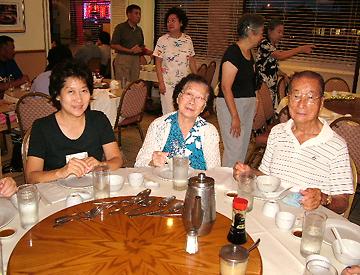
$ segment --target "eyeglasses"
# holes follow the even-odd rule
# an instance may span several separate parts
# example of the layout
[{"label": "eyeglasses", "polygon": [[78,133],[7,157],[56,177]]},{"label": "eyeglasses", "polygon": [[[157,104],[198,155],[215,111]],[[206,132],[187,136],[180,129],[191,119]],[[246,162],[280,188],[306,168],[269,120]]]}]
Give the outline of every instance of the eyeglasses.
[{"label": "eyeglasses", "polygon": [[322,96],[318,96],[316,97],[312,94],[311,93],[305,94],[294,94],[292,93],[288,96],[290,96],[292,100],[296,102],[299,102],[303,99],[301,98],[305,98],[305,100],[306,104],[310,105],[315,103],[318,99],[322,98]]},{"label": "eyeglasses", "polygon": [[188,92],[183,92],[181,93],[184,99],[189,101],[193,100],[198,104],[206,102],[206,98],[200,96],[196,96]]}]

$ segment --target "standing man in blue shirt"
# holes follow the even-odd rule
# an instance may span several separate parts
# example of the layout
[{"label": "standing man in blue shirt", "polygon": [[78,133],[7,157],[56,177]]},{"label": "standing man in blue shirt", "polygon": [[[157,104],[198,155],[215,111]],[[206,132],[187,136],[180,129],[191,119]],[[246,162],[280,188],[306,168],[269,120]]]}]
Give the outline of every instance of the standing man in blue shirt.
[{"label": "standing man in blue shirt", "polygon": [[[14,41],[11,37],[3,35],[4,36],[0,36],[0,77],[4,80],[0,82],[0,97],[3,97],[3,92],[11,87],[16,87],[21,85],[25,83],[29,80],[28,76],[23,74],[20,69],[16,63],[14,59],[15,51]],[[12,81],[4,81],[6,78],[8,79],[12,76]]]}]

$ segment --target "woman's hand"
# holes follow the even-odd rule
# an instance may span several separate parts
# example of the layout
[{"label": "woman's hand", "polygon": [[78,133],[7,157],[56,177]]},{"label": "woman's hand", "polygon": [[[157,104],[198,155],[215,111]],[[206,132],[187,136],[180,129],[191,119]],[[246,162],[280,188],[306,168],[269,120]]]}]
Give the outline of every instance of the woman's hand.
[{"label": "woman's hand", "polygon": [[231,122],[230,133],[232,136],[236,138],[240,136],[241,130],[240,126],[241,124],[240,119],[237,115],[236,117],[233,117]]},{"label": "woman's hand", "polygon": [[234,166],[233,169],[233,176],[235,180],[239,180],[240,175],[246,173],[250,173],[252,171],[251,167],[238,161],[237,161]]},{"label": "woman's hand", "polygon": [[350,267],[346,267],[342,272],[341,275],[353,275],[360,274],[360,265],[354,265]]},{"label": "woman's hand", "polygon": [[321,203],[321,193],[320,189],[316,188],[308,188],[305,190],[301,190],[300,192],[303,196],[301,202],[305,210],[313,210],[319,207]]},{"label": "woman's hand", "polygon": [[88,158],[84,158],[83,160],[86,164],[88,167],[88,171],[85,173],[87,173],[93,170],[94,168],[95,167],[101,164],[102,163],[98,161],[98,160],[93,157],[86,157]]},{"label": "woman's hand", "polygon": [[156,167],[160,167],[165,165],[166,159],[169,153],[168,152],[155,151],[152,155],[152,165]]},{"label": "woman's hand", "polygon": [[303,53],[310,54],[312,51],[314,47],[315,49],[315,45],[311,44],[309,44],[301,46],[301,52]]},{"label": "woman's hand", "polygon": [[85,175],[86,173],[90,171],[90,169],[86,162],[82,159],[72,158],[65,166],[58,170],[59,178],[65,178],[72,174],[73,174],[77,177],[81,177]]},{"label": "woman's hand", "polygon": [[161,94],[165,94],[166,92],[166,87],[164,83],[165,82],[159,82],[159,91]]},{"label": "woman's hand", "polygon": [[16,182],[15,182],[13,178],[9,177],[5,177],[5,178],[0,179],[0,196],[7,197],[9,197],[13,195],[17,190]]}]

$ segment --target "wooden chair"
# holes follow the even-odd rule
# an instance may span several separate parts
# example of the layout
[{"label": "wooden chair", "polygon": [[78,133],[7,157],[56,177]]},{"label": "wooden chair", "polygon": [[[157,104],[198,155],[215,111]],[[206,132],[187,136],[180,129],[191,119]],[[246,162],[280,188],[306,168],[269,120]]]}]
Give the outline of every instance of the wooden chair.
[{"label": "wooden chair", "polygon": [[207,66],[204,62],[198,69],[197,72],[197,74],[205,78],[208,67]]},{"label": "wooden chair", "polygon": [[283,123],[287,121],[291,118],[290,115],[288,106],[284,106],[286,107],[283,107],[280,111],[278,115],[278,121],[279,123]]},{"label": "wooden chair", "polygon": [[208,66],[207,69],[205,76],[205,78],[208,84],[211,86],[213,78],[216,68],[216,63],[215,61],[211,61]]},{"label": "wooden chair", "polygon": [[147,93],[147,87],[146,82],[140,79],[128,85],[121,97],[116,119],[114,129],[118,131],[118,144],[121,145],[121,127],[129,126],[131,125],[136,126],[139,132],[142,141],[144,141],[144,135],[140,125],[141,119],[142,121],[146,101]]},{"label": "wooden chair", "polygon": [[[22,155],[23,169],[25,172],[27,157],[29,145],[29,142],[31,134],[31,126],[26,132],[23,138],[22,143],[21,151]],[[25,178],[25,174],[24,172],[24,176]]]},{"label": "wooden chair", "polygon": [[351,166],[353,179],[354,189],[354,194],[350,195],[349,198],[349,205],[347,209],[344,213],[343,216],[348,219],[349,217],[349,215],[352,209],[352,206],[353,202],[357,187],[358,178],[358,174],[356,166],[352,158],[350,158],[350,162]]},{"label": "wooden chair", "polygon": [[261,86],[260,90],[257,93],[257,97],[258,95],[261,99],[263,105],[264,115],[265,113],[265,118],[269,125],[272,121],[273,123],[275,113],[272,101],[272,96],[270,91],[265,83],[264,82]]},{"label": "wooden chair", "polygon": [[42,93],[29,93],[21,97],[17,103],[15,112],[16,112],[18,118],[20,130],[21,132],[21,136],[24,136],[25,132],[30,129],[33,123],[36,119],[44,117],[49,115],[57,111],[57,110],[53,105],[49,96]]},{"label": "wooden chair", "polygon": [[325,85],[325,91],[330,92],[335,91],[339,91],[350,92],[350,89],[346,81],[341,78],[337,77],[333,77],[326,80]]}]

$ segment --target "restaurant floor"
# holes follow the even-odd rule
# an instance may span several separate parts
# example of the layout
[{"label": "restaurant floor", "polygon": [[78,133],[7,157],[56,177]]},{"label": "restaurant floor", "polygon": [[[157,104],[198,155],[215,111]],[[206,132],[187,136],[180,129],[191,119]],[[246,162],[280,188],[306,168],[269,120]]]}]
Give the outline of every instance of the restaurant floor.
[{"label": "restaurant floor", "polygon": [[[133,167],[138,152],[141,147],[142,143],[138,130],[134,127],[128,127],[122,129],[122,145],[121,147],[124,159],[124,167]],[[350,216],[350,220],[360,225],[360,197],[358,193],[354,199],[353,207],[355,206]],[[144,117],[141,123],[141,125],[145,135],[148,127],[153,120],[159,116],[145,113]],[[15,173],[11,174],[6,174],[14,177],[18,185],[24,183],[23,173]],[[213,124],[219,129],[217,120],[216,115],[213,114],[206,118],[206,119]],[[2,163],[8,163],[11,157],[11,146],[9,146],[9,152],[5,155],[2,156]],[[248,153],[252,152],[254,145],[250,143]],[[221,140],[220,142],[220,151],[222,156],[223,150],[223,145]]]}]

